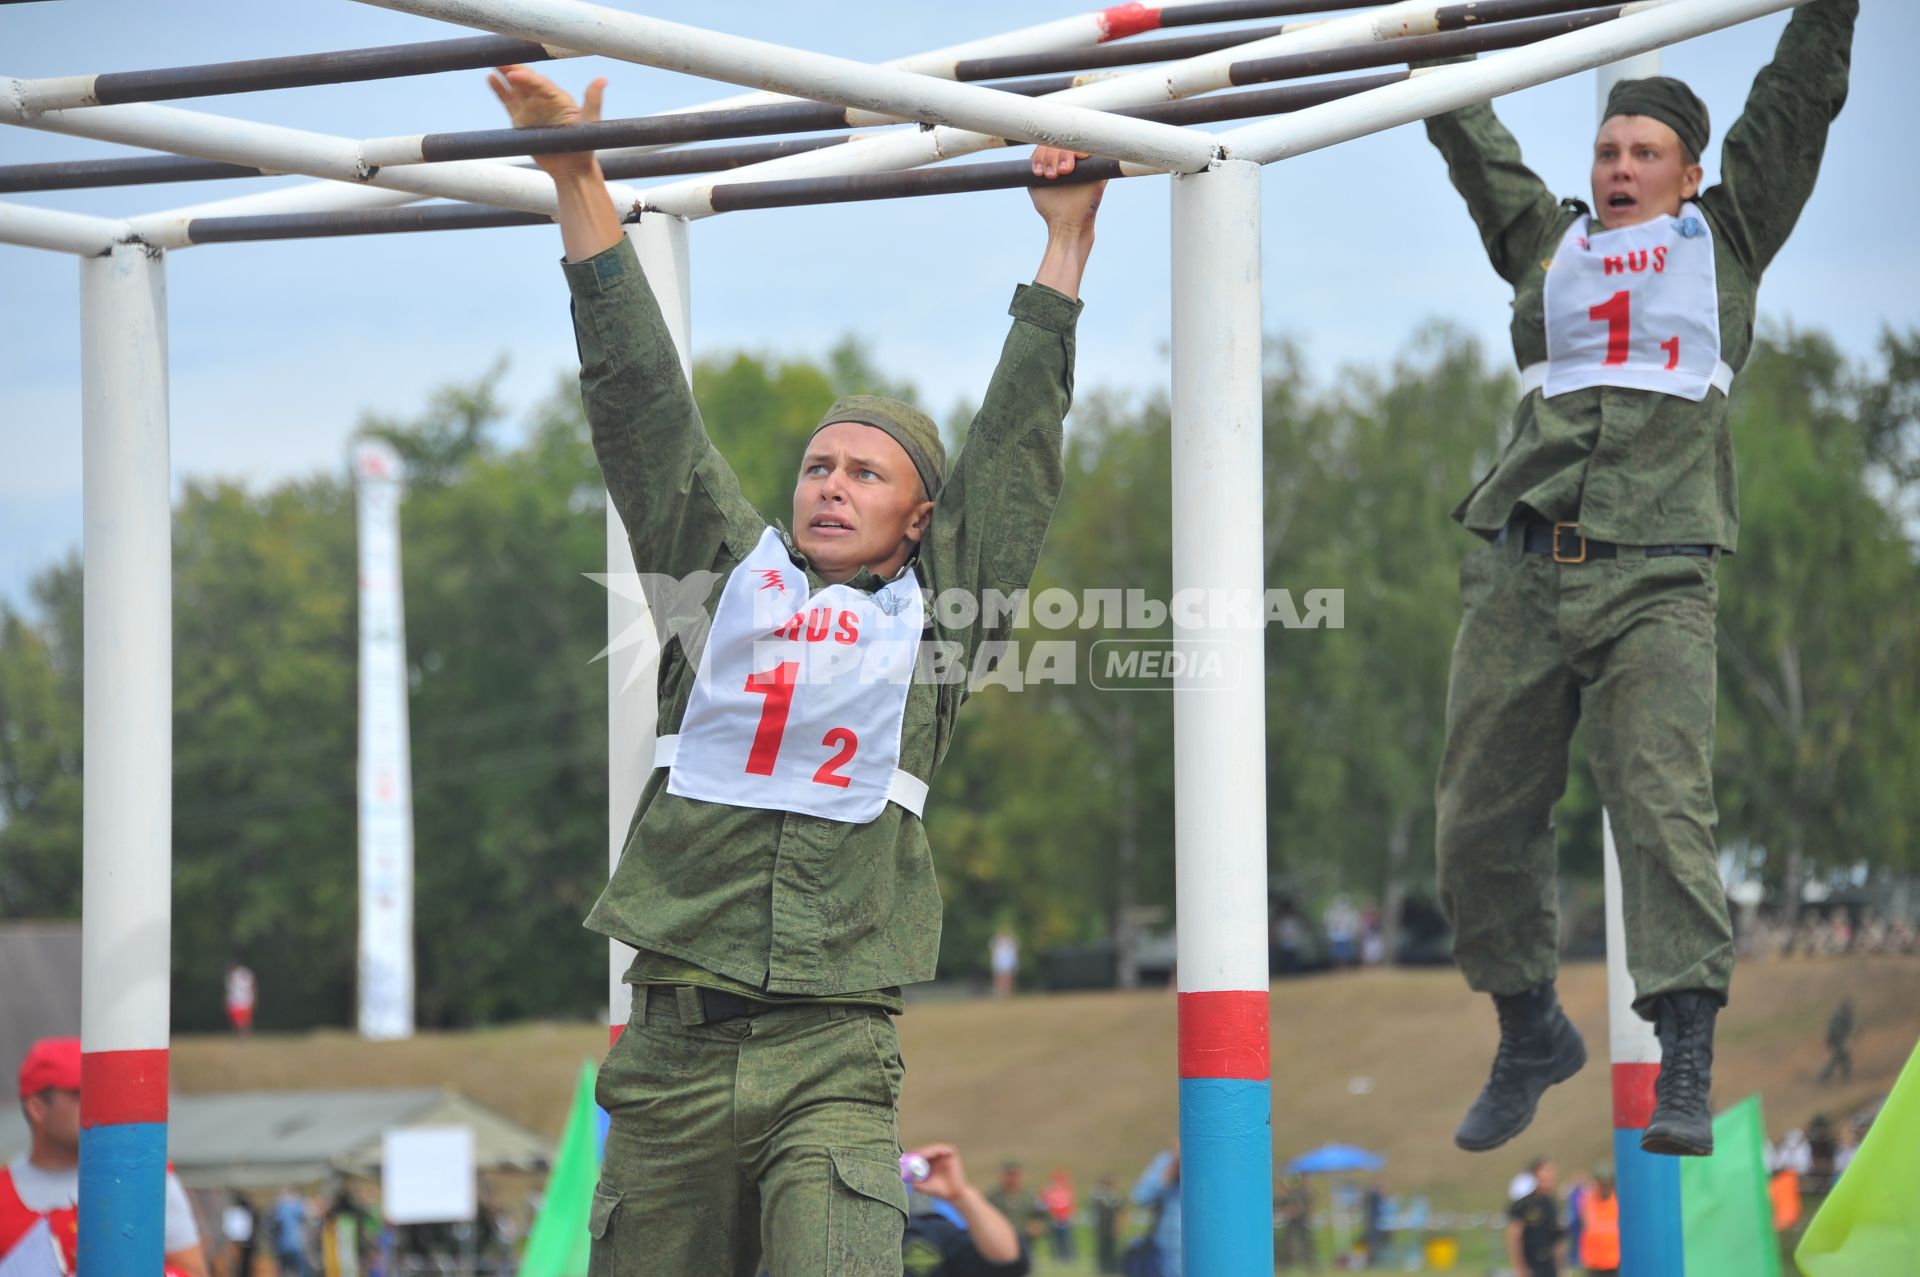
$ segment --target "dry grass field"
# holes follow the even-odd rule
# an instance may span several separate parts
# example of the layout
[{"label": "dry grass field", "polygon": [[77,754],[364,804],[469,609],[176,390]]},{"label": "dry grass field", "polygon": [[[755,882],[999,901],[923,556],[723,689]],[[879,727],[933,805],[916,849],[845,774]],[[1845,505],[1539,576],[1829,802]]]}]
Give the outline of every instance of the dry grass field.
[{"label": "dry grass field", "polygon": [[[1385,1152],[1393,1192],[1428,1192],[1439,1206],[1486,1208],[1498,1204],[1508,1175],[1536,1151],[1576,1168],[1606,1156],[1610,1138],[1603,968],[1585,964],[1562,972],[1561,995],[1595,1057],[1580,1076],[1549,1094],[1532,1129],[1512,1149],[1478,1157],[1457,1152],[1449,1141],[1453,1125],[1483,1079],[1496,1033],[1491,1005],[1464,988],[1455,972],[1382,970],[1287,981],[1272,988],[1274,1137],[1278,1160],[1334,1140]],[[1064,1165],[1084,1189],[1103,1171],[1129,1178],[1176,1131],[1175,998],[1168,991],[1040,996],[914,1005],[900,1023],[908,1069],[902,1133],[907,1141],[949,1139],[960,1144],[978,1181],[989,1182],[1002,1158],[1018,1158],[1037,1176]],[[1828,958],[1741,966],[1720,1035],[1714,1100],[1723,1105],[1759,1091],[1774,1135],[1822,1111],[1841,1114],[1889,1087],[1920,1036],[1920,958]],[[456,1088],[549,1136],[558,1135],[580,1060],[604,1048],[605,1029],[586,1025],[530,1024],[464,1033],[427,1033],[403,1043],[368,1044],[343,1031],[258,1036],[246,1042],[205,1035],[175,1040],[171,1067],[179,1091],[444,1085]],[[1825,1019],[1842,996],[1853,997],[1860,1025],[1851,1083],[1819,1087]]]}]

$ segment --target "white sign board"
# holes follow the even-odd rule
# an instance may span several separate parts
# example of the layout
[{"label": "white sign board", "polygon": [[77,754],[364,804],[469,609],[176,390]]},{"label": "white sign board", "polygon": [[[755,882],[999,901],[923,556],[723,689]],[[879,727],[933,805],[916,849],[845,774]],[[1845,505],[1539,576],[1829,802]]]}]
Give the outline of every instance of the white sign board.
[{"label": "white sign board", "polygon": [[440,1223],[471,1221],[476,1217],[476,1177],[474,1135],[470,1126],[393,1128],[383,1132],[382,1209],[385,1220],[397,1224]]}]

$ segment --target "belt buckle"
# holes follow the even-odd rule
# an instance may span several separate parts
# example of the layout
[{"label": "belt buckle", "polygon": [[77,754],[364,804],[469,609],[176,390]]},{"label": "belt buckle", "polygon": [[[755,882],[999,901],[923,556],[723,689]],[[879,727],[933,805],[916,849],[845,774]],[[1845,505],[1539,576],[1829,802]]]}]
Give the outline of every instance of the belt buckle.
[{"label": "belt buckle", "polygon": [[1587,539],[1576,531],[1572,534],[1578,542],[1578,557],[1570,557],[1562,553],[1562,531],[1578,529],[1578,522],[1556,522],[1553,526],[1553,535],[1551,549],[1551,556],[1554,563],[1576,565],[1586,562],[1588,558],[1588,548]]}]

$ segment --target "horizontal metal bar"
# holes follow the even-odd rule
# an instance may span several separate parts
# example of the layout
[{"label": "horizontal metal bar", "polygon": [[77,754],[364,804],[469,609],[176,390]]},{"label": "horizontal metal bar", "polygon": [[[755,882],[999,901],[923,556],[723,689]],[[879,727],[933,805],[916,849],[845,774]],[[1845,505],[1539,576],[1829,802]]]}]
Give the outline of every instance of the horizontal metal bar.
[{"label": "horizontal metal bar", "polygon": [[1079,161],[1071,175],[1054,179],[1035,176],[1027,159],[897,171],[763,182],[731,183],[714,188],[714,212],[788,207],[1039,186],[1053,182],[1076,184],[1130,176],[1116,160],[1093,158]]},{"label": "horizontal metal bar", "polygon": [[[626,118],[570,126],[526,129],[506,128],[423,135],[417,140],[422,159],[429,162],[565,153],[614,148],[748,137],[769,133],[806,132],[849,127],[846,108],[830,104],[796,103],[717,111]],[[379,140],[365,144],[370,162],[379,163]]]},{"label": "horizontal metal bar", "polygon": [[397,208],[327,213],[195,218],[186,225],[193,244],[205,244],[550,224],[552,219],[541,214],[469,204],[425,204]]},{"label": "horizontal metal bar", "polygon": [[1282,24],[1267,27],[1245,28],[1152,40],[1119,42],[1094,48],[974,59],[956,64],[956,80],[972,81],[1091,70],[1178,60],[1278,35],[1295,28],[1296,24]]},{"label": "horizontal metal bar", "polygon": [[100,74],[93,77],[93,104],[100,105],[168,100],[476,69],[578,55],[536,42],[497,36],[479,36],[427,42],[169,68]]},{"label": "horizontal metal bar", "polygon": [[762,142],[664,150],[650,154],[603,157],[601,163],[603,176],[612,182],[674,175],[718,172],[844,144],[855,140],[855,134],[843,133],[821,137],[785,139]]},{"label": "horizontal metal bar", "polygon": [[1292,16],[1380,7],[1391,0],[1283,0],[1279,4],[1267,0],[1206,0],[1204,2],[1161,8],[1157,26],[1165,28],[1285,16]]},{"label": "horizontal metal bar", "polygon": [[[178,156],[155,156],[116,160],[94,160],[0,166],[0,193],[274,176],[261,168]],[[671,149],[650,153],[602,157],[603,176],[613,181],[714,172],[815,150],[853,140],[850,133],[822,138],[788,139],[743,145]]]},{"label": "horizontal metal bar", "polygon": [[1236,84],[1262,83],[1510,49],[1619,17],[1627,5],[1618,3],[1566,14],[1479,25],[1384,43],[1259,59],[1234,64],[1230,72]]},{"label": "horizontal metal bar", "polygon": [[1497,22],[1563,13],[1593,6],[1593,0],[1465,0],[1461,3],[1440,5],[1435,14],[1437,30],[1444,32]]},{"label": "horizontal metal bar", "polygon": [[0,166],[0,193],[93,188],[265,176],[260,168],[175,156],[155,156],[114,159],[48,162]]},{"label": "horizontal metal bar", "polygon": [[1410,72],[1400,71],[1262,89],[1197,97],[1125,110],[1122,114],[1186,125],[1255,118],[1305,109],[1409,79]]}]

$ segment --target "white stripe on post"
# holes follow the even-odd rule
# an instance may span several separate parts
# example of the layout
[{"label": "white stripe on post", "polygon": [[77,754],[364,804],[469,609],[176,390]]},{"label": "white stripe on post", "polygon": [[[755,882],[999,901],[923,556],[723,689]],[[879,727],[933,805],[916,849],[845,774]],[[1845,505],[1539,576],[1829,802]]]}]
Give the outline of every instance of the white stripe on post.
[{"label": "white stripe on post", "polygon": [[81,260],[84,553],[84,703],[82,1037],[84,1051],[161,1050],[168,1046],[171,900],[171,639],[170,483],[164,260],[141,245],[117,245],[107,255]]},{"label": "white stripe on post", "polygon": [[[624,526],[610,499],[606,508],[609,647],[628,640],[625,648],[608,652],[609,738],[609,878],[617,868],[631,821],[652,768],[657,719],[655,675],[660,652],[645,599],[638,594],[635,563]],[[627,230],[674,341],[685,373],[691,379],[690,309],[688,223],[683,219],[650,212]],[[627,1022],[627,997],[622,977],[634,951],[617,940],[609,940],[609,1021],[615,1028]]]},{"label": "white stripe on post", "polygon": [[1639,1016],[1633,1009],[1636,993],[1628,962],[1623,910],[1622,881],[1610,816],[1603,812],[1604,903],[1608,989],[1610,1064],[1658,1064],[1662,1055],[1653,1025]]},{"label": "white stripe on post", "polygon": [[[1262,342],[1260,263],[1260,169],[1244,162],[1224,162],[1204,173],[1175,176],[1172,189],[1173,527],[1174,642],[1189,664],[1175,679],[1177,985],[1182,992],[1263,990],[1268,987],[1263,613]],[[1199,614],[1182,614],[1181,599],[1199,600]]]}]

